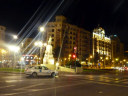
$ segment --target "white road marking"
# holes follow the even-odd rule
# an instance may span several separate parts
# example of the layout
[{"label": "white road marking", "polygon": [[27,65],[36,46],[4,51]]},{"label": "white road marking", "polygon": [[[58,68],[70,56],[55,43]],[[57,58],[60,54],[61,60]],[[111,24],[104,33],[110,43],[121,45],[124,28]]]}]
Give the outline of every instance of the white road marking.
[{"label": "white road marking", "polygon": [[27,91],[15,93],[4,94],[0,94],[2,96],[8,96],[20,94],[25,93],[31,92],[34,91],[32,92],[41,91],[50,90],[56,88],[61,88],[66,87],[79,85],[84,84],[86,83],[84,82],[82,83],[81,83],[69,85],[60,86],[48,88],[42,89],[28,89]]},{"label": "white road marking", "polygon": [[8,86],[4,86],[0,87],[0,89],[5,88],[12,87],[16,85],[10,85]]},{"label": "white road marking", "polygon": [[37,84],[29,86],[18,88],[13,90],[23,90],[27,88],[30,88],[35,87],[39,85],[44,85],[44,83],[39,83],[41,84]]}]

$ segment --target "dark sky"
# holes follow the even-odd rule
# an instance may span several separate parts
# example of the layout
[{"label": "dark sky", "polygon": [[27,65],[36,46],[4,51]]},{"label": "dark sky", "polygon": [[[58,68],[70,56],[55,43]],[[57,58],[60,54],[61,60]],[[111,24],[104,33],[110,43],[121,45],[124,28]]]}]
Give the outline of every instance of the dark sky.
[{"label": "dark sky", "polygon": [[[3,25],[7,27],[7,33],[18,33],[28,21],[32,16],[34,17],[32,19],[25,28],[22,32],[21,35],[25,32],[25,30],[29,28],[30,26],[32,27],[35,25],[38,26],[42,23],[48,21],[48,18],[53,17],[49,20],[52,20],[55,15],[61,14],[67,17],[69,22],[73,24],[77,25],[80,27],[82,27],[92,32],[93,29],[97,27],[98,24],[105,29],[106,33],[106,35],[117,34],[118,36],[121,40],[127,47],[128,42],[127,38],[128,32],[127,34],[128,28],[128,0],[0,0],[0,25]],[[39,7],[39,9],[36,14],[34,16],[33,15],[37,9],[38,9]],[[36,26],[34,30],[38,29],[37,28]],[[60,4],[60,7],[57,7],[59,6]],[[34,24],[33,26],[32,23]]]}]

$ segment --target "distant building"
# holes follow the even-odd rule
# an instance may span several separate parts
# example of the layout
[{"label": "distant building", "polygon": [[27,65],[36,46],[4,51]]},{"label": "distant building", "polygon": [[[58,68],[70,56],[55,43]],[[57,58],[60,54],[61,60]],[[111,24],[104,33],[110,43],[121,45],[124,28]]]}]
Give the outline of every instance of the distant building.
[{"label": "distant building", "polygon": [[5,33],[6,27],[0,25],[0,47],[3,47],[3,45],[5,41]]},{"label": "distant building", "polygon": [[8,54],[7,56],[7,51],[4,45],[5,39],[5,33],[6,27],[0,25],[0,67],[5,67],[5,64],[3,64],[7,62],[7,58]]},{"label": "distant building", "polygon": [[115,60],[117,57],[120,61],[121,60],[124,58],[124,46],[122,42],[121,44],[121,42],[117,35],[111,35],[110,38],[111,38],[112,46],[112,60]]},{"label": "distant building", "polygon": [[[70,54],[74,52],[74,48],[75,46],[77,51],[76,54],[77,52],[77,57],[81,60],[85,60],[85,57],[86,59],[88,55],[89,57],[90,51],[90,32],[86,30],[82,29],[84,28],[79,28],[78,26],[70,24],[67,22],[66,17],[62,16],[56,16],[55,19],[55,21],[51,22],[48,23],[46,27],[47,39],[47,41],[50,36],[52,37],[52,43],[53,49],[56,49],[61,47],[62,45],[62,48],[61,57],[66,58],[68,58]],[[58,52],[60,51],[58,50],[57,50]]]},{"label": "distant building", "polygon": [[96,58],[97,55],[97,60],[100,60],[100,58],[103,59],[107,58],[106,57],[110,59],[111,59],[111,39],[109,37],[105,36],[105,30],[103,28],[99,27],[95,29],[94,28],[92,35],[93,35],[92,38],[92,52],[93,58]]}]

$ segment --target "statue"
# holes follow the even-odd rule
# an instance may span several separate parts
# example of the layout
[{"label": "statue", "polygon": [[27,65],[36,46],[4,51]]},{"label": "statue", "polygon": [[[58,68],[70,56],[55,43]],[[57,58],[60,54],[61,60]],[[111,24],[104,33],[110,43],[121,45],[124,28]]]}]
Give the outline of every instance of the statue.
[{"label": "statue", "polygon": [[43,60],[43,64],[52,64],[53,65],[54,64],[54,60],[52,50],[51,39],[52,41],[51,35],[48,41],[48,43],[46,47],[45,54]]}]

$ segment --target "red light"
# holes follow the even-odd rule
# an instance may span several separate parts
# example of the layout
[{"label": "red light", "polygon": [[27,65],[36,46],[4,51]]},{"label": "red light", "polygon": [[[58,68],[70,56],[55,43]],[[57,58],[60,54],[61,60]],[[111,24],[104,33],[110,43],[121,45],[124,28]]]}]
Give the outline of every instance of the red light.
[{"label": "red light", "polygon": [[76,58],[76,55],[73,55],[73,58]]}]

